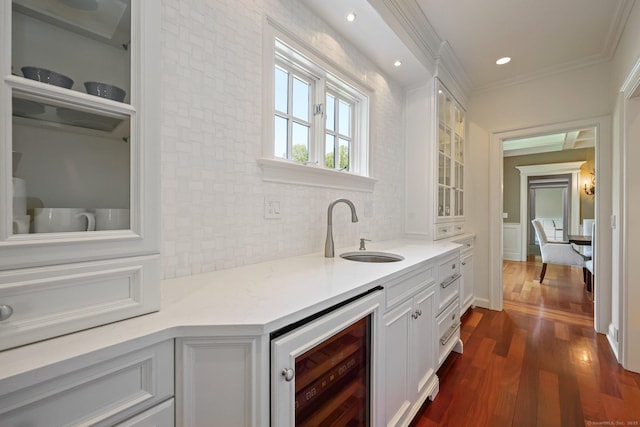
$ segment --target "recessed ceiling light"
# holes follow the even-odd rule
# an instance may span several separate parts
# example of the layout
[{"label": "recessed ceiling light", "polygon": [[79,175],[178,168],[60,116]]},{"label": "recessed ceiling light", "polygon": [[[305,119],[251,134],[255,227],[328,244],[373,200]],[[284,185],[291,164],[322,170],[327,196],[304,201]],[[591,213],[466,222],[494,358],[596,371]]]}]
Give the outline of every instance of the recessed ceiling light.
[{"label": "recessed ceiling light", "polygon": [[346,17],[346,18],[348,22],[354,22],[356,19],[356,14],[353,12],[349,12]]},{"label": "recessed ceiling light", "polygon": [[403,63],[399,60],[396,60],[393,65],[396,67],[400,67],[402,64]]},{"label": "recessed ceiling light", "polygon": [[501,57],[503,58],[499,58],[496,62],[497,65],[503,65],[508,63],[512,60],[511,59],[510,57]]}]

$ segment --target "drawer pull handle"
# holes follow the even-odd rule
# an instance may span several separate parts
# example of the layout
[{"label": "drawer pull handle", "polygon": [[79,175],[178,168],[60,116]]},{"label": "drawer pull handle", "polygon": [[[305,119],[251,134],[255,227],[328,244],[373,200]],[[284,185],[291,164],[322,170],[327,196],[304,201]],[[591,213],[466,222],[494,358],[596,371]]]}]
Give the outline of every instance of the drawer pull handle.
[{"label": "drawer pull handle", "polygon": [[458,323],[453,325],[452,325],[448,333],[445,337],[442,337],[440,341],[442,346],[446,345],[449,340],[454,336],[455,332],[461,324],[462,323]]},{"label": "drawer pull handle", "polygon": [[451,277],[448,281],[444,282],[441,283],[441,288],[446,288],[455,282],[461,275],[462,274],[458,273],[451,276]]},{"label": "drawer pull handle", "polygon": [[13,312],[13,308],[9,305],[0,305],[0,321],[3,321],[8,319],[12,316]]}]

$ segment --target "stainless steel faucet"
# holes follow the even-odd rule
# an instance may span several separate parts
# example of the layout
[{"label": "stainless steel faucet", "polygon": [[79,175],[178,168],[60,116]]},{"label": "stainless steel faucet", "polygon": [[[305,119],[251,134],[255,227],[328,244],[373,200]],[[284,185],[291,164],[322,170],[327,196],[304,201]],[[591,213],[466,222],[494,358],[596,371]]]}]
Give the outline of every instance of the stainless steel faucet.
[{"label": "stainless steel faucet", "polygon": [[332,215],[333,207],[338,203],[342,202],[346,204],[350,207],[351,211],[351,221],[354,223],[358,222],[358,218],[356,212],[355,206],[350,200],[346,199],[337,199],[329,204],[328,208],[327,227],[327,233],[325,245],[325,257],[334,257],[334,245],[332,229]]}]

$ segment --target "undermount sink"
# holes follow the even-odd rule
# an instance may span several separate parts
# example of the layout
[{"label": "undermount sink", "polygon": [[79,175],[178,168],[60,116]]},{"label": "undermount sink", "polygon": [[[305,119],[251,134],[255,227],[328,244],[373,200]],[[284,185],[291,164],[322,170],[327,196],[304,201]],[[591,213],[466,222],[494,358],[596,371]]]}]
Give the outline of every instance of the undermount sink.
[{"label": "undermount sink", "polygon": [[378,263],[395,262],[403,260],[405,258],[400,255],[385,252],[361,251],[356,252],[347,252],[340,255],[342,258],[353,261],[373,263]]}]

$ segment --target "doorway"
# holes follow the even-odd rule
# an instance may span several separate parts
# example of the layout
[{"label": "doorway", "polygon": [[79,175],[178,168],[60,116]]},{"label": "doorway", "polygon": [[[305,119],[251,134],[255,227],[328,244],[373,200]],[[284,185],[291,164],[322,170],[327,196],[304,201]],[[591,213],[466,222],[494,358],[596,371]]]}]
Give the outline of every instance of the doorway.
[{"label": "doorway", "polygon": [[[529,128],[495,132],[490,134],[489,175],[489,197],[491,201],[489,209],[489,307],[494,310],[503,310],[503,218],[506,218],[503,202],[503,188],[505,172],[503,166],[503,148],[505,141],[537,135],[549,134],[583,128],[592,127],[595,132],[595,167],[598,171],[598,183],[607,189],[611,184],[611,116],[602,116],[593,118],[540,126]],[[611,275],[611,261],[606,257],[600,257],[595,280],[603,285],[595,288],[594,303],[594,327],[599,333],[607,330],[607,324],[610,313],[609,295],[611,286],[604,278]],[[597,232],[601,229],[605,231],[611,215],[611,201],[610,194],[595,192],[595,213]],[[602,231],[599,236],[596,254],[611,253],[611,236]],[[526,214],[527,207],[525,204],[523,217],[522,223]],[[580,187],[580,182],[571,185]],[[604,218],[603,222],[597,219]]]},{"label": "doorway", "polygon": [[569,190],[571,186],[571,175],[567,175],[555,177],[529,177],[528,184],[528,214],[526,223],[528,224],[528,240],[527,255],[540,255],[539,245],[531,221],[536,218],[541,222],[548,240],[557,242],[568,241],[568,228],[570,224],[569,207],[570,203]]}]

